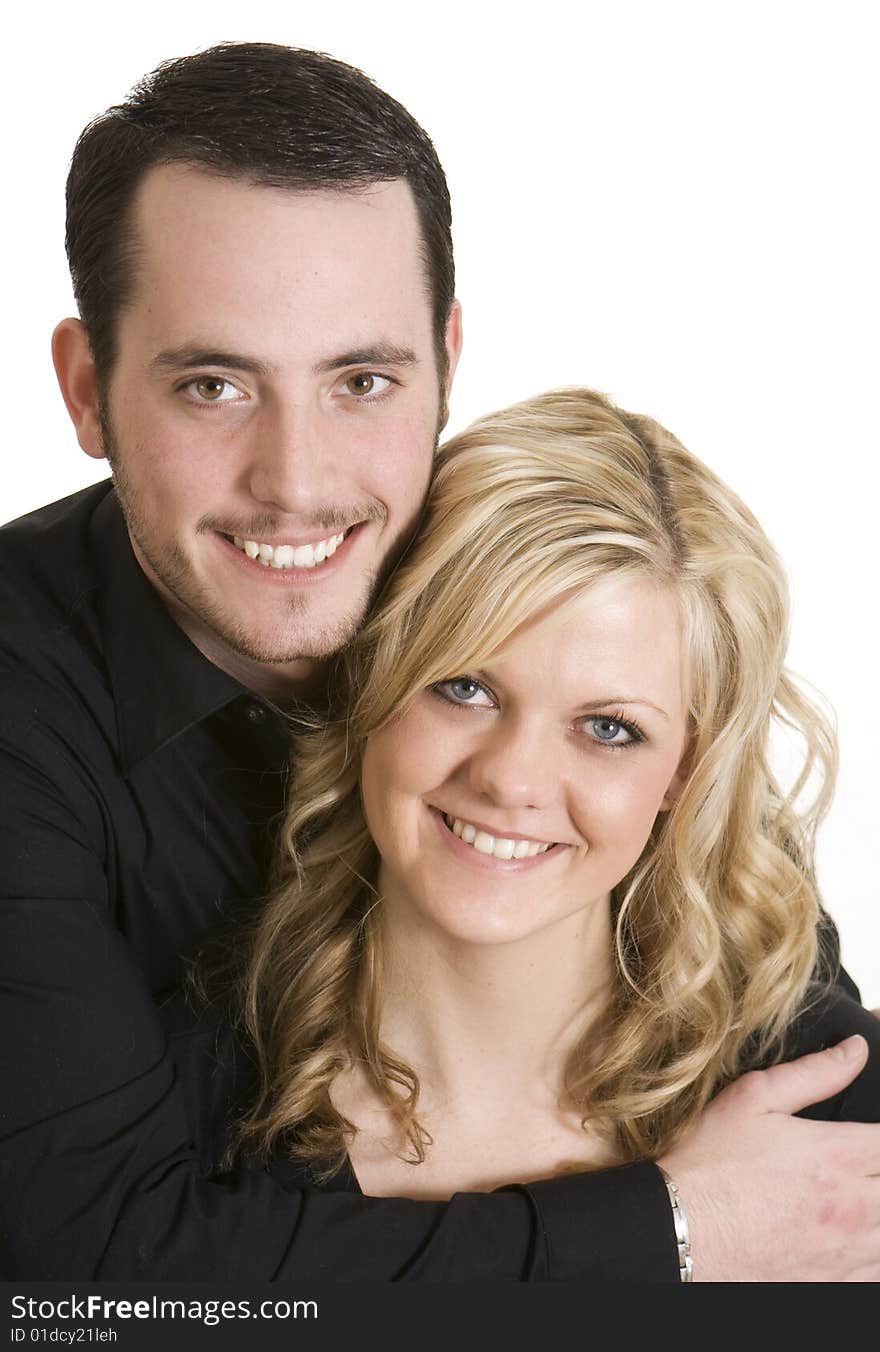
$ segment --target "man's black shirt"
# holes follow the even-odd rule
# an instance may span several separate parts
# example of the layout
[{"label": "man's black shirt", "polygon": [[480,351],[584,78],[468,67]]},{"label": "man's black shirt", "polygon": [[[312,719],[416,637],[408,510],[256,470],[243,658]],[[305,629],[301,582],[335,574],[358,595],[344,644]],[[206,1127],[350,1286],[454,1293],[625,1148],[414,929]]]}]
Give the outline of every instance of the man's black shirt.
[{"label": "man's black shirt", "polygon": [[259,904],[285,781],[288,730],[275,712],[204,658],[171,619],[135,561],[113,488],[107,481],[0,529],[0,1276],[8,1279],[517,1279],[630,1278],[676,1281],[678,1270],[671,1218],[661,1174],[649,1163],[481,1195],[462,1194],[445,1204],[299,1189],[258,1170],[216,1174],[202,1168],[157,1007],[180,980],[181,962],[242,903]]}]

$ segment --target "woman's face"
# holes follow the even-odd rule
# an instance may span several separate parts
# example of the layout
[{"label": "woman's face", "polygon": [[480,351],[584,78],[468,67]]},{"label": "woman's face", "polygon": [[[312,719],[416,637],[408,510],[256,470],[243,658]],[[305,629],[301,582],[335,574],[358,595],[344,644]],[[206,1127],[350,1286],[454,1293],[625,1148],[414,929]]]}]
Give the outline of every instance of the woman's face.
[{"label": "woman's face", "polygon": [[670,808],[680,787],[687,737],[687,684],[682,662],[679,610],[672,592],[651,580],[608,579],[523,625],[483,669],[465,672],[420,693],[404,711],[368,740],[363,761],[362,790],[367,820],[381,856],[380,887],[387,906],[459,940],[485,944],[517,940],[595,907],[638,860],[658,812]]}]

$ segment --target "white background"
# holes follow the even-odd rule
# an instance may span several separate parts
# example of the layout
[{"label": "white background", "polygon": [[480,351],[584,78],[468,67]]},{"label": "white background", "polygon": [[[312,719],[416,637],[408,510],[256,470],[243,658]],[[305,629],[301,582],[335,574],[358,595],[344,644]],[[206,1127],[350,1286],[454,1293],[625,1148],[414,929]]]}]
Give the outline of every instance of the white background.
[{"label": "white background", "polygon": [[591,383],[630,407],[657,416],[735,487],[758,514],[790,566],[795,608],[790,662],[829,697],[839,717],[842,763],[837,801],[821,835],[820,880],[825,901],[841,928],[844,959],[869,1004],[880,1005],[880,912],[874,847],[880,834],[878,644],[876,336],[878,312],[877,87],[872,3],[741,0],[737,4],[668,2],[416,3],[228,3],[127,6],[88,0],[70,7],[21,7],[4,25],[3,301],[2,400],[5,433],[0,480],[0,520],[75,490],[104,471],[79,453],[54,383],[47,339],[56,320],[73,309],[63,250],[63,188],[69,156],[79,130],[158,62],[227,39],[269,40],[326,50],[361,67],[407,106],[431,133],[449,176],[466,343],[452,404],[451,431],[486,410],[560,383]]}]

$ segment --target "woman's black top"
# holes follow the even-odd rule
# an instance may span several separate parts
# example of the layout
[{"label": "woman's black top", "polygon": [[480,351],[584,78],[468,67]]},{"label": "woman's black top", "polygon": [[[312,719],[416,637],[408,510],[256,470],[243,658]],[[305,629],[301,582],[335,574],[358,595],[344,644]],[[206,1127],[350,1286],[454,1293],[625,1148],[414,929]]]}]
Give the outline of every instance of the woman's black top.
[{"label": "woman's black top", "polygon": [[[196,1014],[186,1000],[178,996],[162,1010],[186,1102],[195,1146],[205,1172],[220,1169],[232,1122],[247,1104],[254,1086],[254,1065],[244,1044],[223,1022],[210,1013]],[[835,986],[811,1004],[789,1029],[782,1058],[787,1060],[831,1046],[853,1033],[864,1034],[870,1049],[866,1066],[852,1084],[832,1098],[806,1108],[797,1116],[818,1120],[880,1122],[880,1020]],[[347,1160],[340,1170],[322,1183],[310,1164],[277,1151],[267,1166],[275,1181],[292,1190],[310,1188],[349,1193],[362,1193],[357,1177]],[[762,1068],[757,1060],[751,1068]]]}]

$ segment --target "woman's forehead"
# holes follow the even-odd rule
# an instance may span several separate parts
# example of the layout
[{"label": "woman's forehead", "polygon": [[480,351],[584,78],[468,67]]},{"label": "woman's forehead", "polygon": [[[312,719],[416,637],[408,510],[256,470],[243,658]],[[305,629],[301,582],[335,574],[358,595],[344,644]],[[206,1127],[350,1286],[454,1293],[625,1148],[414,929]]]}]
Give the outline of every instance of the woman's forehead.
[{"label": "woman's forehead", "polygon": [[614,576],[567,594],[524,622],[484,665],[503,678],[545,683],[550,682],[573,703],[616,696],[634,700],[640,696],[670,712],[686,705],[681,614],[678,598],[671,587],[653,578]]}]

